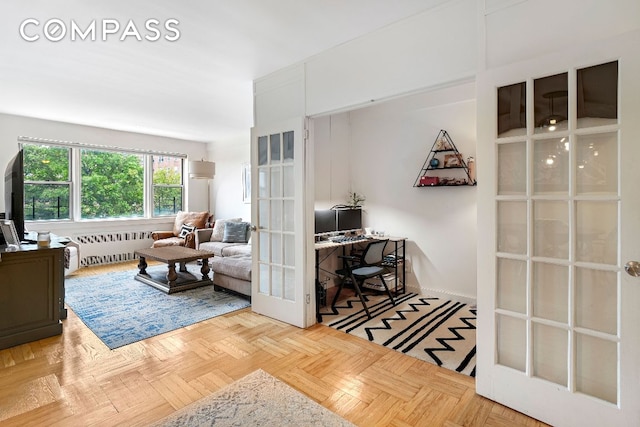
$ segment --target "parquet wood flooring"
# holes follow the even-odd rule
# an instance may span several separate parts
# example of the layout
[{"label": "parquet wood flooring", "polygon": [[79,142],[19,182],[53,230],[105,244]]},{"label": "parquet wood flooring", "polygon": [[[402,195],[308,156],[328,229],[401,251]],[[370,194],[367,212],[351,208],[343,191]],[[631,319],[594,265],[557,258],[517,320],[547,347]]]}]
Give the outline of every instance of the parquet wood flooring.
[{"label": "parquet wood flooring", "polygon": [[[0,351],[0,426],[145,426],[191,403],[260,368],[290,385],[358,426],[485,426],[517,426],[538,427],[544,424],[477,395],[473,378],[444,369],[321,325],[317,325],[303,330],[254,313],[248,308],[110,351],[70,310],[61,335]],[[98,268],[102,272],[118,268],[135,269],[135,262]],[[94,274],[97,268],[84,268],[75,274]]]}]

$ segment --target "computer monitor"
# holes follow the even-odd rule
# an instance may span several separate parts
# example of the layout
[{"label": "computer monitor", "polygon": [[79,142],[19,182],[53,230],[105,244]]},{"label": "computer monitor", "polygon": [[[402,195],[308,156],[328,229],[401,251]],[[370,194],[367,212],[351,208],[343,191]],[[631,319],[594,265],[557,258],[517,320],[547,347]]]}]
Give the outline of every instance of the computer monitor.
[{"label": "computer monitor", "polygon": [[358,230],[362,228],[362,209],[342,209],[336,210],[337,216],[337,229],[342,232],[347,231]]},{"label": "computer monitor", "polygon": [[330,210],[315,210],[315,234],[322,234],[334,232],[336,231],[336,211],[328,209]]}]

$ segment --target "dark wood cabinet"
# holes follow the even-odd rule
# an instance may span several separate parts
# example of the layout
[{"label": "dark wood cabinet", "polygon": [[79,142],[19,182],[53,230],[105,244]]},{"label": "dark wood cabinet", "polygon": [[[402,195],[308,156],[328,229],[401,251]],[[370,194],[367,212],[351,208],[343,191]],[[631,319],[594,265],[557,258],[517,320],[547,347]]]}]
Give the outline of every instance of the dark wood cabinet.
[{"label": "dark wood cabinet", "polygon": [[10,347],[63,333],[61,320],[67,316],[64,306],[64,246],[54,242],[50,248],[39,248],[35,245],[22,245],[20,251],[8,252],[0,245],[0,349]]}]

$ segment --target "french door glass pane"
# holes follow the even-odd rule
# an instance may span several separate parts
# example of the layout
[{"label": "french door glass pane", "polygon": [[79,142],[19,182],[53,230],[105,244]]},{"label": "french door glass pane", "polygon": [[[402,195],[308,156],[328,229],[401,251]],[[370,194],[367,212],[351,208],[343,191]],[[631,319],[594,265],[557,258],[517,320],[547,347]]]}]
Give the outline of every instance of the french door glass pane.
[{"label": "french door glass pane", "polygon": [[283,270],[285,275],[284,280],[284,299],[292,301],[296,301],[295,292],[295,268],[284,268]]},{"label": "french door glass pane", "polygon": [[527,202],[499,201],[497,207],[498,211],[497,220],[498,224],[497,243],[498,251],[501,252],[517,254],[526,254],[527,250]]},{"label": "french door glass pane", "polygon": [[562,329],[545,325],[543,324],[533,323],[533,375],[563,386],[567,388],[568,382],[568,332]]},{"label": "french door glass pane", "polygon": [[578,121],[577,126],[579,128],[615,124],[617,123],[618,113],[617,109],[618,101],[618,62],[614,61],[607,63],[589,67],[577,70],[577,117]]},{"label": "french door glass pane", "polygon": [[271,268],[272,272],[271,281],[271,296],[281,298],[283,295],[282,288],[283,290],[283,276],[282,267],[277,265],[272,265]]},{"label": "french door glass pane", "polygon": [[280,162],[281,158],[281,153],[280,134],[274,134],[270,136],[270,160],[271,164]]},{"label": "french door glass pane", "polygon": [[527,168],[526,143],[524,142],[507,143],[498,145],[498,195],[524,195],[526,192],[526,172]]},{"label": "french door glass pane", "polygon": [[282,171],[283,169],[283,197],[293,197],[294,195],[295,182],[294,177],[294,170],[293,166],[283,166]]},{"label": "french door glass pane", "polygon": [[575,319],[577,326],[614,335],[617,335],[617,276],[615,272],[607,271],[602,271],[585,268],[576,268],[576,289],[575,308],[576,312]]},{"label": "french door glass pane", "polygon": [[258,137],[258,165],[262,166],[267,164],[268,162],[268,140],[266,136],[262,136]]},{"label": "french door glass pane", "polygon": [[501,365],[510,367],[518,370],[524,372],[526,365],[526,324],[524,320],[504,315],[497,315],[496,324],[497,322],[497,362]]},{"label": "french door glass pane", "polygon": [[568,259],[569,249],[569,215],[568,202],[564,201],[534,201],[534,211],[533,215],[534,225],[534,255],[538,256],[564,259]]},{"label": "french door glass pane", "polygon": [[618,256],[617,249],[618,201],[576,201],[576,234],[577,260],[587,262],[602,263],[612,265],[616,265]]},{"label": "french door glass pane", "polygon": [[275,167],[271,169],[271,183],[270,187],[271,191],[270,196],[273,198],[277,198],[282,196],[281,171],[279,167]]},{"label": "french door glass pane", "polygon": [[284,200],[284,214],[283,231],[289,231],[293,232],[295,230],[294,209],[294,200]]},{"label": "french door glass pane", "polygon": [[268,264],[264,264],[260,263],[259,266],[260,270],[259,289],[259,293],[270,295],[269,283],[270,285],[270,268]]},{"label": "french door glass pane", "polygon": [[556,321],[563,323],[568,323],[568,301],[569,293],[568,272],[568,267],[564,266],[547,263],[533,262],[532,295],[533,316]]},{"label": "french door glass pane", "polygon": [[534,105],[535,133],[550,132],[567,129],[568,107],[568,73],[562,73],[555,75],[541,78],[534,80]]},{"label": "french door glass pane", "polygon": [[517,135],[526,135],[526,86],[525,82],[515,84],[498,88],[498,109],[497,113],[498,119],[497,128],[499,137],[505,137]]},{"label": "french door glass pane", "polygon": [[569,142],[567,137],[536,141],[534,147],[534,165],[533,169],[534,177],[534,193],[541,194],[559,193],[564,194],[568,194],[569,172]]},{"label": "french door glass pane", "polygon": [[617,194],[618,170],[617,166],[618,156],[618,152],[617,148],[618,142],[617,133],[613,132],[609,133],[588,135],[581,135],[577,137],[576,152],[576,159],[577,163],[576,178],[577,194]]},{"label": "french door glass pane", "polygon": [[268,263],[270,259],[269,233],[265,231],[261,231],[259,235],[260,247],[260,252],[259,261],[262,263]]},{"label": "french door glass pane", "polygon": [[271,258],[271,262],[277,264],[282,264],[282,248],[281,235],[278,233],[271,233],[271,250],[272,248],[271,254],[272,254]]},{"label": "french door glass pane", "polygon": [[283,132],[283,157],[285,162],[292,162],[294,158],[294,131]]},{"label": "french door glass pane", "polygon": [[576,335],[576,390],[612,403],[617,403],[617,362],[618,358],[617,349],[617,344],[618,343],[578,333]]},{"label": "french door glass pane", "polygon": [[295,234],[283,234],[284,242],[284,265],[287,266],[295,267]]},{"label": "french door glass pane", "polygon": [[258,200],[258,223],[261,228],[266,228],[267,224],[269,224],[269,208],[270,204],[269,200]]},{"label": "french door glass pane", "polygon": [[282,228],[282,201],[278,200],[273,200],[271,203],[271,214],[270,229],[273,231],[280,231]]},{"label": "french door glass pane", "polygon": [[268,197],[268,192],[269,188],[268,184],[269,180],[269,168],[258,168],[258,197],[263,198]]},{"label": "french door glass pane", "polygon": [[516,260],[504,258],[499,258],[497,267],[498,287],[497,307],[503,309],[518,312],[524,314],[526,313],[526,293],[527,271],[527,266],[525,261]]}]

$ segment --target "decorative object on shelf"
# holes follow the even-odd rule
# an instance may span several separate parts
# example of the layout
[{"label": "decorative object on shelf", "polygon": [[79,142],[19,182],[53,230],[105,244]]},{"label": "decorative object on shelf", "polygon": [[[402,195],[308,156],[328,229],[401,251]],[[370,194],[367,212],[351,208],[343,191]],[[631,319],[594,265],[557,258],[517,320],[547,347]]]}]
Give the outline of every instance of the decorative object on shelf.
[{"label": "decorative object on shelf", "polygon": [[462,156],[459,152],[454,154],[446,154],[445,156],[444,163],[444,167],[446,168],[457,167],[461,167],[462,165]]},{"label": "decorative object on shelf", "polygon": [[353,209],[360,208],[363,202],[366,200],[364,196],[355,192],[349,192],[346,206],[347,205],[348,207]]},{"label": "decorative object on shelf", "polygon": [[430,186],[439,185],[439,177],[435,176],[423,176],[421,177],[420,178],[420,186]]},{"label": "decorative object on shelf", "polygon": [[475,185],[476,183],[476,178],[475,159],[472,157],[468,157],[467,162],[467,163],[469,170],[469,176],[470,180],[469,181],[469,185]]},{"label": "decorative object on shelf", "polygon": [[[469,165],[465,160],[445,130],[440,130],[422,167],[414,183],[413,187],[419,187],[476,185],[475,172],[475,162],[472,156],[468,158]],[[447,174],[453,174],[453,176],[444,176],[443,171],[447,171]],[[464,175],[460,174],[464,171]]]}]

